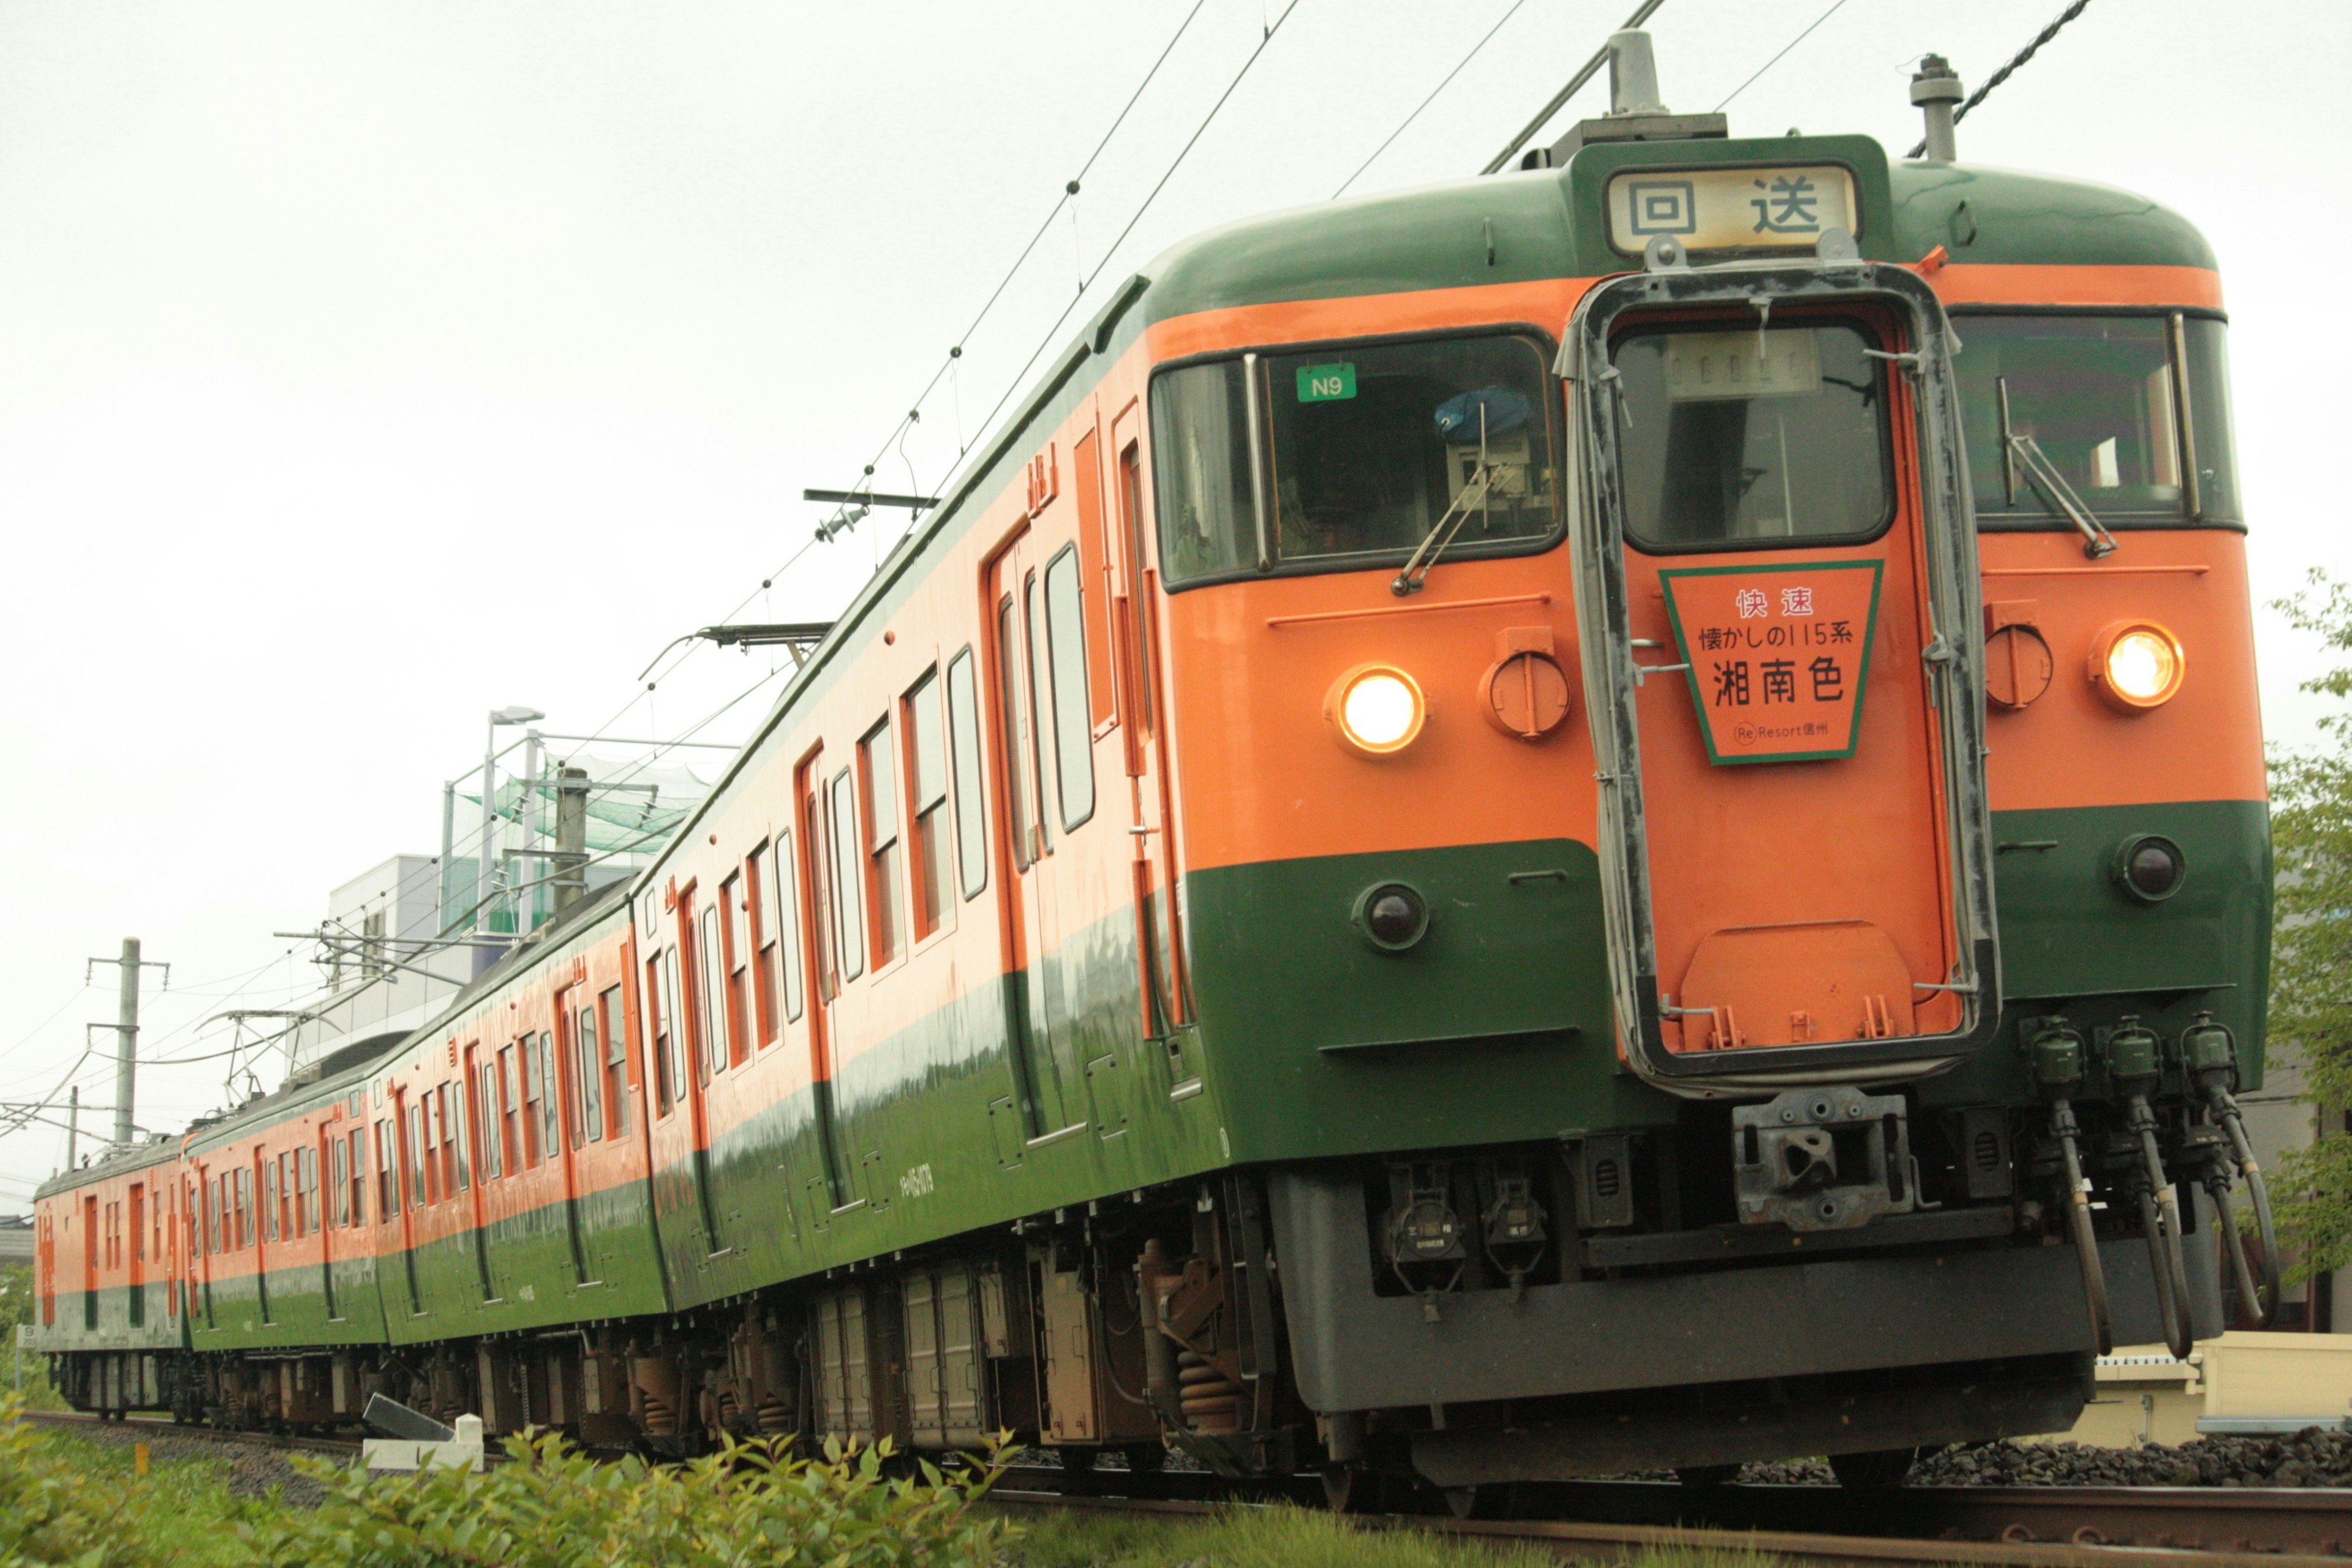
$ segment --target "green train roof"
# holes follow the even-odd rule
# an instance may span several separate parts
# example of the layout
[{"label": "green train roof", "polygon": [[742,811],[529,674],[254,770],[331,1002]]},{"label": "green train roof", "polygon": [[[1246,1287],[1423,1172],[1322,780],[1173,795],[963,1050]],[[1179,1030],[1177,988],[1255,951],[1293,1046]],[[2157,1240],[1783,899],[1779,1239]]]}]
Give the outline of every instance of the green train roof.
[{"label": "green train roof", "polygon": [[1870,259],[1914,263],[1941,244],[1955,263],[2215,266],[2210,246],[2188,221],[2143,196],[2078,180],[1967,164],[1892,163],[1873,139],[1838,135],[1592,145],[1562,167],[1459,181],[1251,217],[1189,238],[1153,261],[1142,314],[1148,322],[1243,305],[1604,275],[1639,267],[1639,261],[1608,248],[1601,204],[1606,175],[1632,166],[1677,167],[1841,163],[1854,170],[1864,207],[1859,247]]}]

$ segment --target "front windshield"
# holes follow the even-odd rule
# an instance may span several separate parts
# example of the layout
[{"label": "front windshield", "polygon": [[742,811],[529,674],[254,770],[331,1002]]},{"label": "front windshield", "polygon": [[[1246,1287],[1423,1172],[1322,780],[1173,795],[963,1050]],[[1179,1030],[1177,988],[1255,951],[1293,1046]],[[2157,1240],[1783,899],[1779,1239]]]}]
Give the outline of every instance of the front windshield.
[{"label": "front windshield", "polygon": [[[1261,547],[1273,570],[1355,569],[1402,561],[1457,508],[1467,514],[1448,552],[1449,558],[1531,546],[1554,537],[1559,526],[1554,405],[1544,348],[1527,337],[1491,335],[1368,344],[1265,356],[1258,363],[1263,487],[1254,489],[1249,466],[1247,368],[1238,359],[1179,367],[1155,378],[1151,405],[1163,560],[1171,586],[1257,571]],[[1261,531],[1255,501],[1262,492],[1269,514]]]},{"label": "front windshield", "polygon": [[1869,358],[1864,334],[1852,324],[1797,322],[1761,328],[1665,327],[1629,332],[1612,350],[1622,394],[1619,444],[1627,537],[1640,548],[1661,552],[1860,541],[1876,534],[1892,516],[1891,473],[1882,363]]},{"label": "front windshield", "polygon": [[[1954,322],[1964,346],[1955,362],[1976,512],[1984,520],[2063,520],[2064,514],[2005,436],[2031,443],[2101,521],[2179,520],[2189,513],[2177,364],[2169,321],[2164,316],[1967,316]],[[2239,516],[2230,448],[2228,395],[2220,321],[2201,319],[2184,321],[2197,510],[2207,517]]]}]

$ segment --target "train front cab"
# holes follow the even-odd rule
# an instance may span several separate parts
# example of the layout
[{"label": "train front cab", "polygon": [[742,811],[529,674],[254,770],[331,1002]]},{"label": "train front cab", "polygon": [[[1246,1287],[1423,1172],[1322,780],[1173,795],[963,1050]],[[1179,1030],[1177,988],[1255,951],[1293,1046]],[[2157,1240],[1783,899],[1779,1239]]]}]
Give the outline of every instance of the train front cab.
[{"label": "train front cab", "polygon": [[[2044,952],[2023,1014],[2004,1007],[1997,838],[1986,784],[1985,612],[1951,323],[1921,268],[1896,265],[1885,157],[1861,138],[1587,149],[1561,179],[1570,209],[1642,269],[1567,291],[1555,426],[1502,353],[1540,307],[1533,291],[1228,319],[1305,342],[1162,363],[1152,395],[1160,540],[1171,579],[1181,764],[1188,798],[1252,808],[1185,822],[1205,1029],[1213,1041],[1252,1030],[1251,1059],[1214,1047],[1237,1152],[1268,1151],[1268,1221],[1295,1384],[1335,1466],[1410,1467],[1444,1487],[1815,1454],[1905,1454],[1921,1445],[2065,1429],[2080,1410],[2095,1351],[2219,1330],[2206,1202],[2188,1180],[2214,1161],[2185,1063],[2200,1051],[2235,1071],[2240,1047],[2192,1018],[2261,954],[2233,937],[2184,978],[2158,919],[2119,941],[2148,957],[2121,991],[2188,1006],[2158,1038]],[[1313,405],[1428,398],[1446,476],[1415,526],[1365,527],[1418,479],[1317,456]],[[1644,184],[1747,219],[1756,191],[1811,190],[1855,226],[1693,254],[1633,226]],[[2081,1090],[2086,1072],[2116,1112],[2074,1152],[2095,1167],[2099,1217],[2073,1213],[2045,1107]],[[1304,689],[1322,689],[1324,726],[1296,742],[1200,739],[1236,713],[1294,711]],[[1303,559],[1353,529],[1367,572]],[[1278,821],[1297,858],[1223,868],[1257,850]],[[1536,503],[1557,485],[1566,537],[1547,549]],[[1252,639],[1212,671],[1186,650]],[[2030,549],[2080,544],[2066,519]],[[1184,589],[1249,583],[1250,601]],[[2181,786],[2140,769],[2150,800]],[[2101,871],[2074,902],[2116,893]],[[1315,934],[1345,904],[1349,932]]]}]

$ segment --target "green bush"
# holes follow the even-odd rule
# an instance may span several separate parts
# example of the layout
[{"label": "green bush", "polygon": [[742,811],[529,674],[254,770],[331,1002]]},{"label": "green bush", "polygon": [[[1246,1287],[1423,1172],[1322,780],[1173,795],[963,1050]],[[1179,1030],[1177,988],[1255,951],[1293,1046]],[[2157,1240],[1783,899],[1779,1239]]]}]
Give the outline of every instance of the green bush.
[{"label": "green bush", "polygon": [[604,1568],[606,1564],[660,1563],[665,1568],[985,1568],[998,1561],[1011,1531],[1003,1522],[967,1509],[1001,1472],[1001,1461],[942,1471],[926,1461],[914,1475],[890,1474],[888,1443],[850,1453],[832,1443],[814,1459],[762,1445],[731,1445],[722,1452],[674,1467],[590,1459],[550,1435],[509,1438],[509,1462],[478,1473],[445,1468],[390,1478],[318,1460],[297,1461],[329,1494],[316,1510],[289,1510],[245,1532],[257,1563],[284,1568],[331,1563],[364,1568]]},{"label": "green bush", "polygon": [[46,1434],[20,1418],[24,1403],[12,1395],[0,1400],[0,1568],[26,1568],[29,1565],[68,1565],[72,1568],[147,1568],[155,1561],[131,1538],[123,1516],[120,1491],[100,1484],[72,1455],[59,1452]]}]

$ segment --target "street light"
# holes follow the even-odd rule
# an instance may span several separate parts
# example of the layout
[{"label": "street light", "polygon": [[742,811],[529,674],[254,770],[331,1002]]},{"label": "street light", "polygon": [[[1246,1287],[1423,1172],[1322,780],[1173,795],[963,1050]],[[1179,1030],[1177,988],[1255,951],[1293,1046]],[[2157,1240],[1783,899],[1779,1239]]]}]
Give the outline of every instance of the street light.
[{"label": "street light", "polygon": [[[490,711],[488,716],[488,734],[482,780],[480,842],[478,850],[475,929],[478,935],[490,935],[493,861],[495,853],[497,730],[502,726],[532,723],[547,717],[541,710],[524,705],[512,705]],[[478,942],[474,948],[476,973],[488,966],[490,950],[487,944]]]}]

